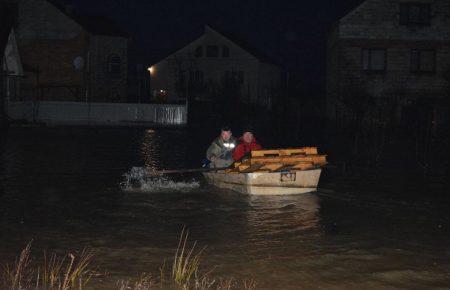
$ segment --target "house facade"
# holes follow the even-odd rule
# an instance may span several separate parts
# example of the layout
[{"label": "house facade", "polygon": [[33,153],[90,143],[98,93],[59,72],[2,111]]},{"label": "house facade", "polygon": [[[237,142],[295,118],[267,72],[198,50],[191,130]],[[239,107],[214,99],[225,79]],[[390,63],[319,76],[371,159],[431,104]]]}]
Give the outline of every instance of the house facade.
[{"label": "house facade", "polygon": [[450,96],[450,0],[367,0],[339,20],[333,28],[328,39],[327,56],[327,112],[330,119],[344,118],[349,114],[363,114],[368,112],[374,118],[386,118],[388,114],[398,119],[403,119],[409,107],[425,103],[439,107],[445,106]]},{"label": "house facade", "polygon": [[6,116],[6,105],[8,100],[19,95],[20,90],[19,81],[21,76],[23,76],[23,70],[17,45],[14,29],[14,20],[11,16],[11,6],[0,2],[0,127],[2,127],[5,122]]},{"label": "house facade", "polygon": [[44,0],[16,0],[17,12],[16,36],[24,67],[25,75],[21,82],[21,95],[14,100],[66,101],[89,102],[125,102],[127,98],[127,55],[128,37],[113,23],[107,19],[94,17],[83,17],[75,14],[71,6],[60,6],[56,2]]},{"label": "house facade", "polygon": [[232,37],[209,26],[205,26],[205,31],[201,36],[184,47],[178,50],[149,68],[151,75],[151,89],[155,98],[170,101],[193,99],[205,101],[230,100],[245,103],[258,105],[270,108],[273,100],[279,93],[281,69],[261,53],[243,44]]}]

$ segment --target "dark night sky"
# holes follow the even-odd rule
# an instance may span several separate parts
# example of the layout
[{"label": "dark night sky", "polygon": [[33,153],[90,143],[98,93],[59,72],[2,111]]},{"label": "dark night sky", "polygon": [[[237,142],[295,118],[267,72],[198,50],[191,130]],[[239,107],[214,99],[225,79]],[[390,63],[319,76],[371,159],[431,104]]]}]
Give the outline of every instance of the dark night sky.
[{"label": "dark night sky", "polygon": [[191,41],[203,31],[204,24],[209,23],[238,35],[291,71],[299,73],[306,91],[319,89],[323,86],[325,74],[325,48],[327,31],[336,20],[358,4],[362,0],[338,1],[332,0],[298,1],[237,0],[219,1],[191,0],[187,1],[165,0],[66,0],[83,14],[103,15],[113,19],[132,35],[130,62],[149,64],[157,61],[169,53]]}]

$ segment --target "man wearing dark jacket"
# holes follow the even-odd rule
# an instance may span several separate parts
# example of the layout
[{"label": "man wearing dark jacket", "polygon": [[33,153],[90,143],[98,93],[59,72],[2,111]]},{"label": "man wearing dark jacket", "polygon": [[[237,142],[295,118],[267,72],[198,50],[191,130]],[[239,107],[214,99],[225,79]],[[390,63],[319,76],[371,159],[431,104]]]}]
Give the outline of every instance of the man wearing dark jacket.
[{"label": "man wearing dark jacket", "polygon": [[209,147],[206,153],[206,157],[210,162],[211,160],[210,167],[217,168],[221,168],[230,166],[233,162],[232,154],[236,146],[237,141],[232,135],[231,129],[227,126],[224,126],[221,130],[220,136],[215,139]]}]

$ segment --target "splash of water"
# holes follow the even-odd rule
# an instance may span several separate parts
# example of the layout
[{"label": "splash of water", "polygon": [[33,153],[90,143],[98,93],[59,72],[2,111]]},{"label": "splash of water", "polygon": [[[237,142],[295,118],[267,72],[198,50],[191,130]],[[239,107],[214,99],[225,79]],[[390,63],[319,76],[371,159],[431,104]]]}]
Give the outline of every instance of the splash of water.
[{"label": "splash of water", "polygon": [[166,176],[148,176],[148,169],[144,167],[133,167],[130,171],[123,174],[124,180],[121,184],[122,190],[127,191],[155,192],[187,192],[191,191],[200,187],[200,183],[196,180],[186,181],[175,181],[170,179]]}]

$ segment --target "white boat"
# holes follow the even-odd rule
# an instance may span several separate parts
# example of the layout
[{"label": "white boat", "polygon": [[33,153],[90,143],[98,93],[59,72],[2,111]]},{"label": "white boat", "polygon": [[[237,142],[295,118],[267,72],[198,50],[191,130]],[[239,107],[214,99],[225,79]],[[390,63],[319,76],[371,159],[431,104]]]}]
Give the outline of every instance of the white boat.
[{"label": "white boat", "polygon": [[208,183],[218,187],[228,189],[245,194],[256,195],[279,195],[302,194],[317,191],[317,188],[321,172],[320,168],[305,170],[294,170],[286,172],[263,172],[241,173],[226,173],[225,171],[211,172],[205,172],[203,173]]}]

